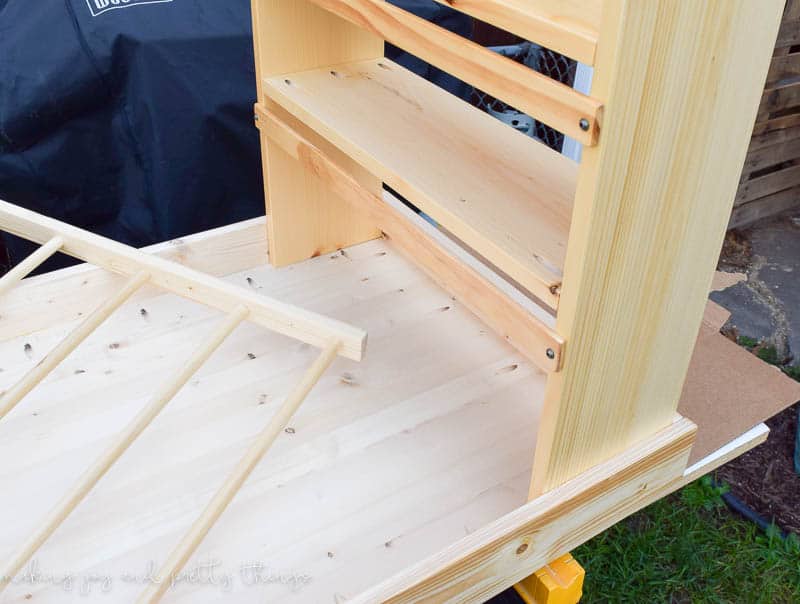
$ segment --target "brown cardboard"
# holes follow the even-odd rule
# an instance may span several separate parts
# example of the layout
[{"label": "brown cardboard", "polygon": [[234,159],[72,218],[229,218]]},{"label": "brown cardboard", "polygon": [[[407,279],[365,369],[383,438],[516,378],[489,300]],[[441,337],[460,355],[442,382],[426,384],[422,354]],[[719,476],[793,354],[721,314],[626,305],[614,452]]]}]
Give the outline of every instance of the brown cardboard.
[{"label": "brown cardboard", "polygon": [[800,400],[800,384],[784,375],[780,370],[765,363],[718,332],[728,313],[716,305],[707,311],[698,338],[679,406],[679,413],[695,422],[698,427],[696,441],[691,454],[690,464],[705,457],[760,423]]}]

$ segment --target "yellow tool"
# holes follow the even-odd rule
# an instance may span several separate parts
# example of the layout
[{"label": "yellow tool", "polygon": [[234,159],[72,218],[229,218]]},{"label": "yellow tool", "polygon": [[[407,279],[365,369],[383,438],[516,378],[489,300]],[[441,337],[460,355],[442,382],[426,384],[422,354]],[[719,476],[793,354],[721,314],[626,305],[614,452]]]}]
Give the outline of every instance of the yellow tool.
[{"label": "yellow tool", "polygon": [[582,596],[582,589],[585,575],[585,571],[570,553],[565,555],[545,566],[535,573],[513,586],[526,604],[577,604]]}]

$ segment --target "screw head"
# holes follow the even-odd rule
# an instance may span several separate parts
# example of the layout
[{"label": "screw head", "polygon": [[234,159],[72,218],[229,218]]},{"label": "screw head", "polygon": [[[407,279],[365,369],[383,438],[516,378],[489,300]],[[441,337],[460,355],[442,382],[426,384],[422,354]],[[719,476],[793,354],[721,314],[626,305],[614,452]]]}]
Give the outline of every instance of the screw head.
[{"label": "screw head", "polygon": [[556,353],[555,355],[555,351],[551,348],[548,348],[546,351],[546,355],[548,359],[552,360],[555,359]]},{"label": "screw head", "polygon": [[579,122],[579,127],[584,131],[588,131],[590,128],[590,124],[589,120],[585,118],[581,118]]}]

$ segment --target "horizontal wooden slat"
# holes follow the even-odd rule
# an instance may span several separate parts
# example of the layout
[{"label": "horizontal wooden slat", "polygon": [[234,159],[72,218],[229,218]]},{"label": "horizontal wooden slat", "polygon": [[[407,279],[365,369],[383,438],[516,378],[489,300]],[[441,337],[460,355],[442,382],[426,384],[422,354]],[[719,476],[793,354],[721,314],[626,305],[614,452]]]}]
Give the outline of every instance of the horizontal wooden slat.
[{"label": "horizontal wooden slat", "polygon": [[735,202],[737,204],[760,198],[771,194],[800,184],[800,165],[795,165],[750,180],[743,183],[738,190]]},{"label": "horizontal wooden slat", "polygon": [[754,135],[751,139],[748,153],[751,153],[757,150],[773,145],[795,139],[800,137],[800,126],[793,127],[774,130],[762,134]]},{"label": "horizontal wooden slat", "polygon": [[800,159],[800,138],[796,138],[761,148],[749,152],[746,159],[743,171],[744,174],[749,174],[756,171],[794,159]]},{"label": "horizontal wooden slat", "polygon": [[788,20],[781,23],[781,24],[776,42],[776,48],[781,48],[800,44],[800,20]]},{"label": "horizontal wooden slat", "polygon": [[788,79],[800,77],[800,53],[794,53],[781,56],[777,56],[772,59],[767,79],[768,84],[773,84]]},{"label": "horizontal wooden slat", "polygon": [[773,87],[769,87],[764,90],[758,112],[758,119],[765,119],[769,114],[791,108],[800,105],[800,81],[790,81]]},{"label": "horizontal wooden slat", "polygon": [[304,164],[333,191],[352,204],[357,210],[385,233],[407,258],[416,264],[437,283],[454,296],[493,330],[507,340],[543,370],[550,372],[560,369],[563,340],[547,325],[529,309],[530,302],[478,262],[470,258],[455,244],[434,227],[395,200],[381,200],[361,185],[308,140],[274,115],[257,105],[256,111],[259,116],[259,127],[290,156]]},{"label": "horizontal wooden slat", "polygon": [[793,208],[800,208],[800,185],[747,202],[743,202],[734,207],[728,228],[741,228],[763,218],[773,216]]},{"label": "horizontal wooden slat", "polygon": [[408,51],[427,62],[460,79],[465,81],[587,145],[595,145],[599,133],[601,105],[598,101],[508,58],[502,56],[383,0],[313,0],[314,3]]},{"label": "horizontal wooden slat", "polygon": [[581,62],[590,65],[594,64],[602,4],[599,0],[587,0],[583,2],[552,2],[548,0],[435,0],[440,4],[451,7],[462,12]]},{"label": "horizontal wooden slat", "polygon": [[269,97],[365,167],[444,226],[449,231],[551,307],[556,307],[571,216],[577,171],[577,164],[386,59],[337,66],[336,70],[315,70],[266,79],[264,89]]},{"label": "horizontal wooden slat", "polygon": [[60,235],[64,242],[61,250],[65,253],[117,273],[131,275],[141,271],[148,271],[150,283],[183,297],[228,313],[244,304],[249,310],[248,320],[276,332],[315,346],[325,346],[331,338],[341,339],[342,343],[341,355],[356,360],[362,359],[366,343],[366,332],[347,324],[248,290],[131,247],[27,210],[0,200],[0,229],[35,242],[43,242]]},{"label": "horizontal wooden slat", "polygon": [[753,131],[753,136],[759,136],[779,130],[800,126],[800,112],[796,113],[791,113],[787,115],[771,118],[766,120],[758,121],[755,125]]}]

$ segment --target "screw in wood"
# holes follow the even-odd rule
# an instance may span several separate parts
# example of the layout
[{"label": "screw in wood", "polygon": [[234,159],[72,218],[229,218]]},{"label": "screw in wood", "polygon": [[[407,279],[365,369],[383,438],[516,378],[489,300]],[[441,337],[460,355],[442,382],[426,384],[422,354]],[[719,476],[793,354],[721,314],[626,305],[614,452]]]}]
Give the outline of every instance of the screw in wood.
[{"label": "screw in wood", "polygon": [[584,131],[588,131],[590,128],[590,124],[589,120],[585,118],[581,118],[579,122],[579,127]]},{"label": "screw in wood", "polygon": [[556,353],[555,355],[555,351],[551,348],[548,348],[546,351],[546,355],[548,359],[552,360],[555,359]]}]

